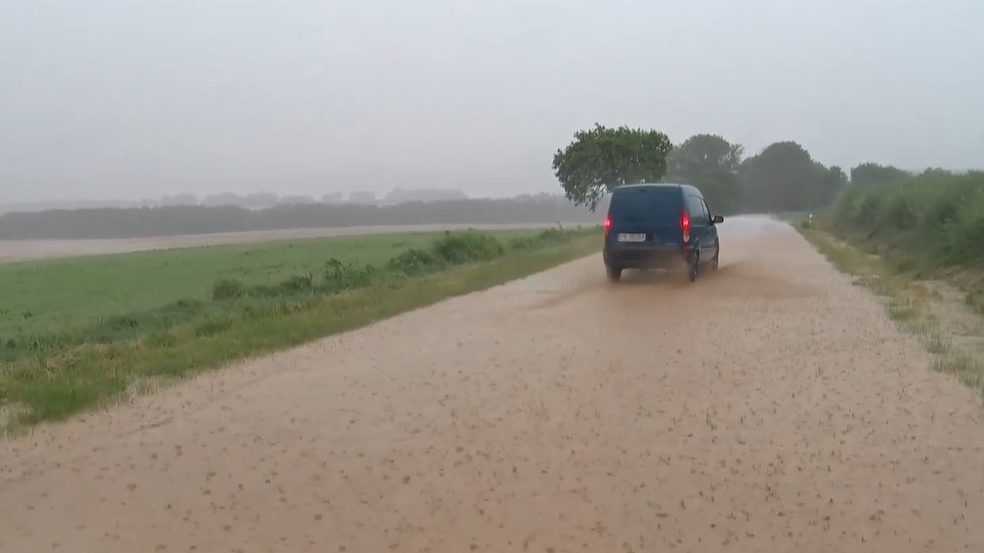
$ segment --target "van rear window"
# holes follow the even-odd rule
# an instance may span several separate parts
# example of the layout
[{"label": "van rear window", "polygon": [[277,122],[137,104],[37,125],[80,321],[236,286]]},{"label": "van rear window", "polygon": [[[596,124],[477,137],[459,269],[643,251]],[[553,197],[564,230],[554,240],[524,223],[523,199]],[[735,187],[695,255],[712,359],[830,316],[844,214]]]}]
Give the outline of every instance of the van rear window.
[{"label": "van rear window", "polygon": [[679,188],[669,187],[642,187],[618,190],[613,193],[610,210],[612,218],[617,221],[643,222],[655,219],[674,220],[679,217],[682,210],[680,203],[682,195]]}]

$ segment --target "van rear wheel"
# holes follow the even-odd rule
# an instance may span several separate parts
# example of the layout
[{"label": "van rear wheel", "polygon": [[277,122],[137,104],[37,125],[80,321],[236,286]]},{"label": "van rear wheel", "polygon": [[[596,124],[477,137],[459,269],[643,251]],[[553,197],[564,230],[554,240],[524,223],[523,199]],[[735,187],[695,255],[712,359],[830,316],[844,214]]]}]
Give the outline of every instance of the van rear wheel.
[{"label": "van rear wheel", "polygon": [[612,282],[617,282],[620,280],[622,273],[622,268],[618,267],[614,267],[606,264],[606,270],[608,279]]},{"label": "van rear wheel", "polygon": [[694,282],[697,280],[699,273],[699,256],[694,253],[688,261],[687,272],[688,278],[690,282]]}]

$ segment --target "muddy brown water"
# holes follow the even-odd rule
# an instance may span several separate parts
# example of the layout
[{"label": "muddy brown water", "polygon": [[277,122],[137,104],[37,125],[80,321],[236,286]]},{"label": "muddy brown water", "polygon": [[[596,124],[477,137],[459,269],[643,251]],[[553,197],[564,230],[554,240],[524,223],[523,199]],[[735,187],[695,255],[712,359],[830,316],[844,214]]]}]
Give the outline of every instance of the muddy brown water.
[{"label": "muddy brown water", "polygon": [[663,274],[629,274],[621,285],[608,285],[597,255],[483,292],[454,299],[276,355],[244,362],[111,409],[42,428],[0,445],[0,552],[285,551],[339,552],[569,551],[798,551],[984,551],[984,411],[976,395],[949,377],[929,371],[930,359],[914,338],[900,334],[874,297],[837,272],[789,227],[766,219],[740,218],[724,223],[722,269],[693,285]]}]

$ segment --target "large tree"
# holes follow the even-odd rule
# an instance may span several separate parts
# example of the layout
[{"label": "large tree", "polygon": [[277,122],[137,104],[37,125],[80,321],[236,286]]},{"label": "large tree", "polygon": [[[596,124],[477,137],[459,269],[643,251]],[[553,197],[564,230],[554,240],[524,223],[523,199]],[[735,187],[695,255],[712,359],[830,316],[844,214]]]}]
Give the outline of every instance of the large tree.
[{"label": "large tree", "polygon": [[708,134],[699,134],[691,137],[672,150],[668,158],[668,180],[696,185],[702,190],[709,204],[715,212],[733,212],[737,210],[740,194],[737,176],[743,149],[741,145],[731,143],[719,136]]},{"label": "large tree", "polygon": [[767,147],[759,154],[745,160],[742,164],[739,176],[743,189],[743,208],[748,211],[798,211],[822,207],[831,201],[836,191],[842,184],[842,170],[829,171],[821,164],[813,160],[808,151],[796,142],[787,141],[775,143]]},{"label": "large tree", "polygon": [[666,158],[672,147],[670,140],[664,133],[654,130],[632,129],[628,127],[608,128],[596,123],[595,128],[577,131],[572,142],[563,149],[557,151],[553,159],[553,168],[568,198],[578,205],[586,205],[593,210],[605,195],[617,186],[639,182],[658,182],[666,172],[667,166]]},{"label": "large tree", "polygon": [[838,166],[831,166],[826,171],[823,178],[823,184],[822,189],[819,195],[817,206],[827,206],[833,204],[838,195],[848,184],[848,178],[844,171]]},{"label": "large tree", "polygon": [[851,183],[855,185],[872,185],[896,182],[909,178],[911,174],[903,170],[890,165],[881,165],[876,163],[868,162],[859,165],[851,169]]}]

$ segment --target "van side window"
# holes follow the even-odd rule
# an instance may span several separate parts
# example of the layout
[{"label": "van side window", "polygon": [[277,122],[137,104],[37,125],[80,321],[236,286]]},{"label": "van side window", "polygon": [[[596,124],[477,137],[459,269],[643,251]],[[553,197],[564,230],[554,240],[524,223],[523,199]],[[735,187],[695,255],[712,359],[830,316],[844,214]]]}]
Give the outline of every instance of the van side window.
[{"label": "van side window", "polygon": [[705,218],[710,225],[711,223],[711,212],[706,202],[707,201],[701,200],[701,202],[703,209]]},{"label": "van side window", "polygon": [[700,199],[693,195],[687,194],[685,197],[685,204],[692,221],[697,224],[705,224],[707,220],[707,216],[703,209]]}]

